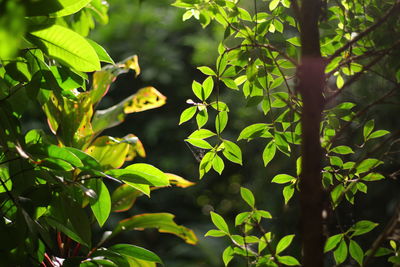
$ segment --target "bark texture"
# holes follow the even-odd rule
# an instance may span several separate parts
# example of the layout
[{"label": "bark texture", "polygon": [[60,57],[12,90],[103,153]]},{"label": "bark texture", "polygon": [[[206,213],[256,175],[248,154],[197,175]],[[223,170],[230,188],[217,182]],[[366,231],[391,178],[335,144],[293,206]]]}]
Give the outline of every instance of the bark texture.
[{"label": "bark texture", "polygon": [[324,72],[325,66],[324,61],[321,56],[320,48],[318,23],[321,6],[321,0],[302,0],[300,8],[300,35],[302,48],[301,64],[298,70],[298,85],[297,90],[302,95],[303,105],[301,120],[302,124],[302,171],[300,176],[301,233],[303,254],[302,261],[302,266],[309,267],[316,267],[323,266],[323,249],[324,245],[322,212],[323,208],[323,190],[321,173],[322,161],[322,150],[320,140],[320,126],[324,104],[323,91],[325,84],[325,76]]}]

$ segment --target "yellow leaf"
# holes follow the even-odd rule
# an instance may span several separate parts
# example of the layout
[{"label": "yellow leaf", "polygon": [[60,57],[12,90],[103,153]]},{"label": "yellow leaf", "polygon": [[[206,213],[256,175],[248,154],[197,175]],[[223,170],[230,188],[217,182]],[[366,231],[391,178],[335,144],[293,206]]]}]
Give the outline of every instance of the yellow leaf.
[{"label": "yellow leaf", "polygon": [[140,88],[138,92],[137,93],[133,95],[131,99],[130,99],[124,103],[124,113],[126,114],[143,111],[159,107],[165,104],[166,102],[166,97],[153,87],[146,87],[141,89]]}]

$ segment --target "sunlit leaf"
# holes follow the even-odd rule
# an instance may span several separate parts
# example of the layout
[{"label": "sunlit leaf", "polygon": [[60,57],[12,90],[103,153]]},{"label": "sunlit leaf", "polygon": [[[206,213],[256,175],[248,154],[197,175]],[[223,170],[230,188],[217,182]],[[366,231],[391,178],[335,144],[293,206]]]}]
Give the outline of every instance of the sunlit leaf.
[{"label": "sunlit leaf", "polygon": [[294,235],[288,235],[284,237],[278,242],[276,249],[276,254],[278,254],[286,249],[291,243],[294,237]]},{"label": "sunlit leaf", "polygon": [[100,70],[100,63],[96,52],[93,48],[82,36],[67,28],[57,25],[52,25],[50,27],[30,32],[30,39],[44,50],[48,55],[73,68],[79,71],[89,72],[91,71]]},{"label": "sunlit leaf", "polygon": [[223,217],[220,215],[216,213],[211,211],[210,213],[212,222],[215,226],[226,234],[229,235],[229,230],[228,226],[225,221]]},{"label": "sunlit leaf", "polygon": [[232,162],[242,165],[242,154],[239,146],[232,142],[227,140],[223,140],[224,147],[223,154],[226,158]]},{"label": "sunlit leaf", "polygon": [[249,189],[242,187],[240,189],[241,196],[246,202],[250,207],[254,208],[255,203],[255,199],[253,194]]},{"label": "sunlit leaf", "polygon": [[109,246],[109,250],[114,251],[125,256],[144,260],[153,262],[162,263],[161,259],[154,253],[146,249],[136,246],[128,244],[117,244],[110,247]]},{"label": "sunlit leaf", "polygon": [[364,253],[362,249],[358,244],[358,243],[353,240],[350,240],[349,245],[349,252],[352,258],[356,260],[359,265],[362,266],[364,255]]},{"label": "sunlit leaf", "polygon": [[177,225],[173,220],[175,216],[171,214],[167,213],[144,213],[146,214],[137,215],[124,220],[120,221],[117,226],[114,230],[112,236],[117,234],[122,231],[136,230],[140,230],[152,228],[158,229],[157,230],[162,233],[170,233],[175,235],[183,239],[186,243],[191,244],[197,244],[197,238],[193,231],[183,226]]},{"label": "sunlit leaf", "polygon": [[169,173],[165,173],[165,174],[168,178],[171,185],[174,185],[182,188],[186,188],[194,185],[196,184],[192,182],[185,179],[184,178],[174,174]]},{"label": "sunlit leaf", "polygon": [[108,218],[109,215],[111,211],[111,198],[108,189],[104,183],[99,179],[90,179],[87,185],[90,189],[94,190],[98,198],[94,199],[90,198],[90,206],[92,211],[95,216],[96,219],[100,226],[101,227],[102,227]]},{"label": "sunlit leaf", "polygon": [[141,192],[126,184],[124,184],[115,189],[111,196],[111,211],[116,212],[122,212],[128,210],[132,207],[136,200],[141,194]]}]

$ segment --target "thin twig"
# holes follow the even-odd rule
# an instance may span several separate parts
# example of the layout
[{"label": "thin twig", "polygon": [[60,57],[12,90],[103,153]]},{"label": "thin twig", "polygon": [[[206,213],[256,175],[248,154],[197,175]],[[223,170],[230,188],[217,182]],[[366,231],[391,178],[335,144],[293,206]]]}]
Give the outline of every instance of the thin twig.
[{"label": "thin twig", "polygon": [[367,35],[378,27],[386,21],[391,15],[396,14],[396,12],[400,5],[400,0],[397,0],[395,4],[389,9],[387,13],[372,25],[360,33],[354,38],[349,41],[340,48],[335,51],[328,59],[329,62],[346,50],[355,43]]}]

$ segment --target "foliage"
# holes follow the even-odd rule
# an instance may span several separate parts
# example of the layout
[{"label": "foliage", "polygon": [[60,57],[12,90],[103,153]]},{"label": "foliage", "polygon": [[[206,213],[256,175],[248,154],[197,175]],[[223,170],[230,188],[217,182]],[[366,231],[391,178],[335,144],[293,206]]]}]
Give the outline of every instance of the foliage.
[{"label": "foliage", "polygon": [[[96,22],[103,24],[108,22],[108,2],[98,0],[76,1],[59,0],[51,2],[45,1],[0,1],[1,12],[0,27],[0,109],[0,160],[0,207],[2,219],[0,223],[1,236],[10,241],[1,243],[2,263],[6,265],[34,265],[53,266],[58,263],[67,266],[154,266],[162,261],[156,254],[143,248],[129,244],[117,244],[107,247],[102,245],[120,232],[150,228],[177,235],[190,244],[195,244],[198,240],[191,230],[174,222],[174,215],[167,213],[144,213],[120,221],[112,231],[105,231],[102,240],[95,240],[92,235],[96,225],[104,226],[112,212],[126,211],[132,207],[136,199],[143,195],[149,196],[152,190],[173,185],[186,187],[192,184],[176,175],[166,173],[151,165],[143,163],[125,164],[138,156],[145,157],[145,150],[139,139],[133,133],[121,138],[109,136],[99,136],[103,130],[122,123],[126,115],[162,106],[166,98],[153,87],[144,87],[118,104],[104,110],[95,109],[118,75],[133,70],[137,77],[140,73],[137,55],[116,64],[101,46],[86,37]],[[36,109],[42,109],[49,125],[50,131],[39,129],[27,130],[22,122],[28,112]],[[101,62],[112,63],[101,68]],[[119,186],[111,192],[114,183]],[[94,72],[90,77],[86,72]]]},{"label": "foliage", "polygon": [[[208,1],[202,0],[177,0],[173,5],[186,9],[182,20],[197,19],[204,28],[214,21],[220,24],[224,31],[224,36],[218,47],[219,56],[214,67],[203,66],[198,68],[206,77],[203,81],[193,81],[192,88],[196,100],[187,100],[188,107],[181,114],[180,125],[194,118],[198,128],[184,141],[206,151],[199,165],[200,179],[212,169],[221,175],[227,161],[243,165],[241,148],[235,143],[241,140],[266,139],[262,157],[266,167],[280,154],[288,156],[297,171],[290,174],[278,173],[270,182],[284,185],[282,192],[285,204],[292,205],[291,201],[298,193],[301,200],[307,189],[305,182],[310,164],[318,167],[319,181],[314,179],[314,191],[322,190],[320,198],[314,200],[321,209],[316,213],[325,224],[332,219],[332,214],[346,201],[355,206],[355,198],[368,190],[372,183],[390,176],[381,168],[399,133],[392,134],[388,131],[375,128],[374,120],[367,117],[369,109],[395,94],[399,90],[400,76],[400,65],[392,59],[398,54],[399,20],[395,15],[400,5],[398,1],[297,1],[281,0],[244,2],[229,0]],[[268,219],[270,213],[255,209],[253,194],[243,187],[241,197],[251,206],[251,211],[238,214],[234,222],[241,234],[233,235],[224,219],[216,213],[211,213],[211,219],[218,229],[209,231],[206,235],[215,237],[228,236],[233,243],[223,252],[223,260],[226,266],[234,256],[243,256],[248,259],[248,265],[263,266],[300,265],[293,256],[280,256],[279,253],[288,247],[294,236],[289,234],[281,238],[262,227],[261,218]],[[333,228],[325,236],[317,235],[317,241],[326,238],[324,253],[333,253],[335,264],[356,261],[361,267],[370,262],[372,257],[386,255],[388,260],[393,263],[397,261],[396,240],[390,240],[391,249],[387,249],[384,243],[394,232],[397,222],[393,222],[378,234],[371,232],[378,224],[367,220],[359,220],[346,230],[339,225],[340,232]],[[236,141],[224,132],[228,124],[230,107],[221,99],[222,91],[227,89],[242,92],[248,106],[264,113],[265,117],[261,122],[249,125],[240,132]],[[367,75],[379,77],[389,89],[382,89],[371,103],[356,103],[346,98],[345,93],[359,84],[363,84]],[[313,140],[318,146],[315,155],[306,154],[307,147],[299,148],[310,135],[310,129],[303,125],[309,122],[311,116],[316,118],[318,135]],[[374,234],[376,238],[367,252],[358,243],[359,236]],[[307,35],[309,17],[318,25],[317,33],[312,31]],[[308,88],[322,84],[323,91],[307,93]],[[299,232],[304,246],[310,232]],[[307,39],[310,35],[317,40],[317,49],[309,49],[314,44]],[[304,206],[301,221],[306,221],[304,210],[314,208]],[[351,135],[351,143],[345,143],[344,135]],[[322,79],[318,80],[318,68],[323,68]],[[399,211],[395,210],[393,221],[397,220]],[[307,10],[308,4],[318,11]],[[318,250],[312,253],[323,252],[317,243]],[[304,257],[314,257],[306,251]],[[322,223],[315,228],[320,228],[322,234]]]}]

